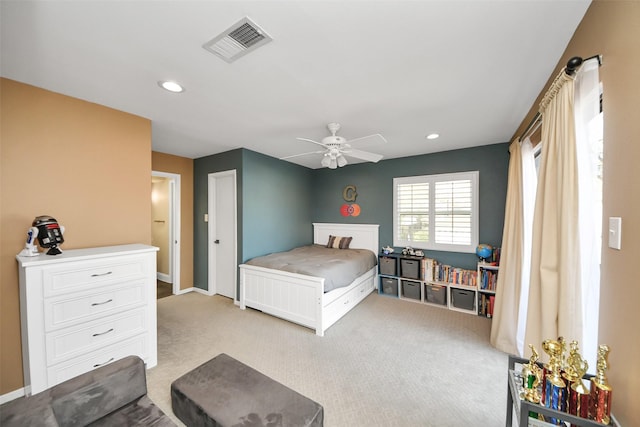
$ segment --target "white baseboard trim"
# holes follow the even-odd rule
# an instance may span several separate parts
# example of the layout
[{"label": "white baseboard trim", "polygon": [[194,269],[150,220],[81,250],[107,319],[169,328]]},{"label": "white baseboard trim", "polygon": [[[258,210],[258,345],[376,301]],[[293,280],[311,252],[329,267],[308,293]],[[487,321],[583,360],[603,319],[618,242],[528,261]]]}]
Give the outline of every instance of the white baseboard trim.
[{"label": "white baseboard trim", "polygon": [[192,287],[193,291],[209,296],[211,296],[215,295],[215,293],[208,290],[206,290],[196,287]]},{"label": "white baseboard trim", "polygon": [[0,396],[0,405],[11,401],[21,397],[25,396],[25,387],[18,389]]},{"label": "white baseboard trim", "polygon": [[159,280],[168,283],[172,283],[172,279],[171,278],[168,274],[157,272],[157,280]]},{"label": "white baseboard trim", "polygon": [[209,296],[211,296],[216,295],[208,290],[204,290],[200,288],[196,287],[189,287],[191,288],[182,289],[177,293],[176,294],[176,295],[180,295],[185,294],[191,292],[196,292]]}]

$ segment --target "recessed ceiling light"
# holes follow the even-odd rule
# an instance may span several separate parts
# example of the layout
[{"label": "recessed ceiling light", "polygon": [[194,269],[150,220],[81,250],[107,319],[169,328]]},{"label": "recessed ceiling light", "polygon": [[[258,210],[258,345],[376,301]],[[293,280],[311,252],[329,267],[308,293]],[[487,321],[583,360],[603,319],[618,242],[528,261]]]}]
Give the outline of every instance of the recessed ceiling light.
[{"label": "recessed ceiling light", "polygon": [[439,137],[439,134],[435,133],[432,133],[428,135],[427,134],[426,139],[427,139],[431,140],[436,139]]},{"label": "recessed ceiling light", "polygon": [[158,84],[159,86],[168,91],[175,93],[180,93],[185,91],[185,89],[179,84],[175,82],[171,81],[159,81]]}]

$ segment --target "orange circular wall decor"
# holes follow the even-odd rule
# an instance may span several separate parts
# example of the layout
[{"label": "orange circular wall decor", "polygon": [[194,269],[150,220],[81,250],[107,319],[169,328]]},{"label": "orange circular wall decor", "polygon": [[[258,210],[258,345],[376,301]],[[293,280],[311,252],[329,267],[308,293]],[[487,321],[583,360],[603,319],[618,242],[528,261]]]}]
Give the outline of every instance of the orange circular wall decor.
[{"label": "orange circular wall decor", "polygon": [[347,216],[353,216],[355,217],[360,215],[361,211],[361,209],[359,205],[355,203],[351,204],[343,204],[340,209],[341,215],[346,217]]}]

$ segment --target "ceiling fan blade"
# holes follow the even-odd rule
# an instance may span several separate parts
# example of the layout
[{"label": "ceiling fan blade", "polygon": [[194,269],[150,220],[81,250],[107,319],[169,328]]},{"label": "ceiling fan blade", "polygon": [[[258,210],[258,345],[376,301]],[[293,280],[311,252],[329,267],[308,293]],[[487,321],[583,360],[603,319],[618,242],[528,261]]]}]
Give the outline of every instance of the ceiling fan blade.
[{"label": "ceiling fan blade", "polygon": [[303,138],[297,137],[299,138],[295,138],[298,140],[310,142],[324,147],[327,148],[327,145],[320,142],[315,141],[310,139],[304,138]]},{"label": "ceiling fan blade", "polygon": [[314,154],[323,154],[326,152],[323,150],[319,151],[308,152],[299,154],[298,154],[282,157],[281,156],[280,160],[284,160],[302,156]]},{"label": "ceiling fan blade", "polygon": [[383,155],[368,152],[354,149],[350,149],[348,150],[344,150],[343,153],[344,155],[375,163],[382,159]]},{"label": "ceiling fan blade", "polygon": [[376,142],[387,143],[386,139],[380,134],[374,134],[370,135],[353,139],[346,141],[350,144],[354,142],[363,142],[363,140],[368,139],[372,139],[371,143],[372,142]]}]

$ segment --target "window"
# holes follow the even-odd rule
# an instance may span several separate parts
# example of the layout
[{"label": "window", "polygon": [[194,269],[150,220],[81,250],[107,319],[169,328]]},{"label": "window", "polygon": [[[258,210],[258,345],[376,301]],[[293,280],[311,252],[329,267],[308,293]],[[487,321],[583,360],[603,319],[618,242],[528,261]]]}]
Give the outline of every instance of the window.
[{"label": "window", "polygon": [[474,253],[478,242],[478,171],[460,173],[394,178],[394,246],[408,246],[425,249]]}]

